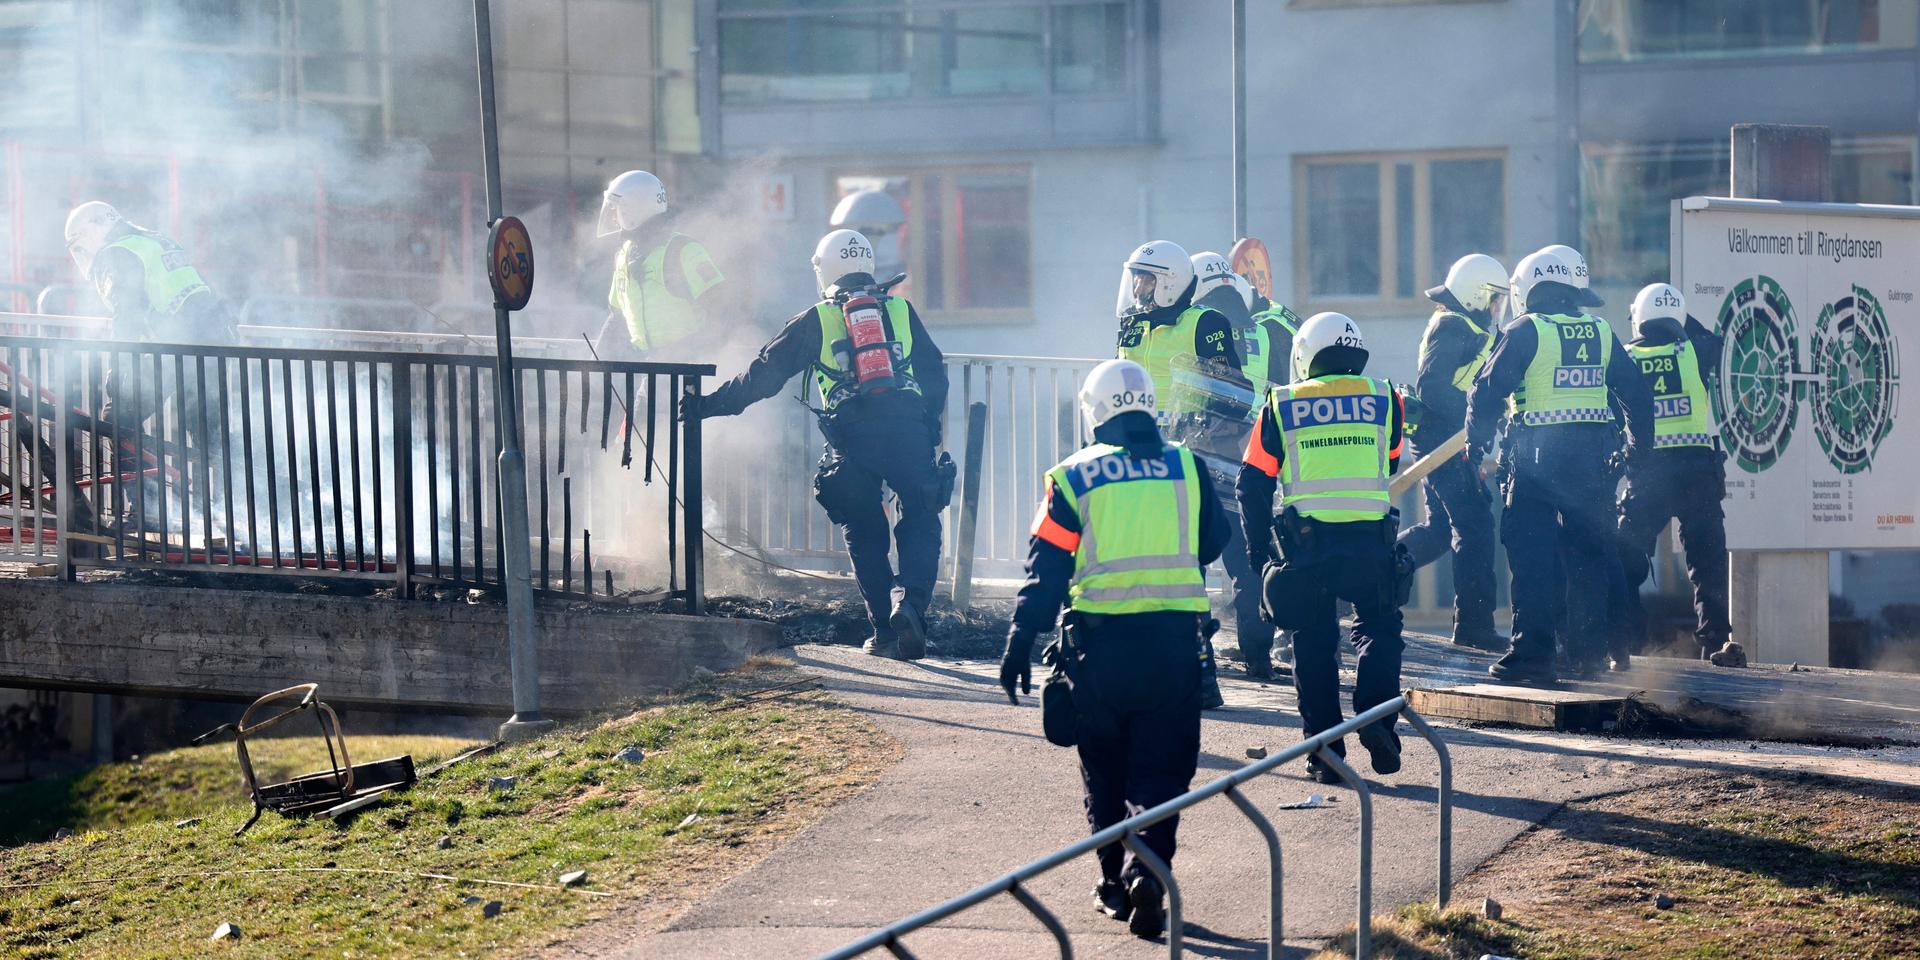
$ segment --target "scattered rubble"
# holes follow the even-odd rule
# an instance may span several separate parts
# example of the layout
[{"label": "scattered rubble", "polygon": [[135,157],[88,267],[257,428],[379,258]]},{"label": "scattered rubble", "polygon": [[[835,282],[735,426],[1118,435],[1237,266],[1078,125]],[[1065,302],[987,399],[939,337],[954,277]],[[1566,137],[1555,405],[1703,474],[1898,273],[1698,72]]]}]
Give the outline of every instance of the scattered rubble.
[{"label": "scattered rubble", "polygon": [[1326,798],[1318,794],[1312,794],[1304,800],[1281,805],[1276,809],[1285,810],[1315,809],[1324,806],[1327,802]]},{"label": "scattered rubble", "polygon": [[1654,905],[1656,909],[1664,911],[1672,909],[1675,904],[1674,898],[1666,894],[1661,894],[1655,897]]},{"label": "scattered rubble", "polygon": [[450,835],[442,835],[435,843],[436,849],[451,849],[454,844]]},{"label": "scattered rubble", "polygon": [[683,830],[693,825],[703,822],[703,818],[697,814],[690,814],[677,825],[676,830]]},{"label": "scattered rubble", "polygon": [[583,870],[577,870],[561,874],[558,878],[558,882],[564,887],[569,887],[578,886],[584,883],[587,876],[587,871]]},{"label": "scattered rubble", "polygon": [[1268,749],[1263,745],[1248,747],[1244,753],[1249,759],[1258,760],[1265,759],[1268,755]]},{"label": "scattered rubble", "polygon": [[220,923],[209,938],[209,941],[236,940],[241,937],[240,927],[230,922]]},{"label": "scattered rubble", "polygon": [[1748,667],[1748,661],[1743,647],[1738,641],[1728,640],[1722,648],[1709,656],[1709,662],[1716,666],[1733,667]]},{"label": "scattered rubble", "polygon": [[1481,907],[1481,913],[1487,920],[1500,920],[1505,912],[1500,902],[1491,897],[1484,897]]},{"label": "scattered rubble", "polygon": [[482,916],[489,919],[497,917],[502,911],[504,906],[502,901],[496,900],[485,902],[482,908]]},{"label": "scattered rubble", "polygon": [[615,755],[614,759],[629,763],[641,763],[646,757],[645,752],[637,746],[629,746]]},{"label": "scattered rubble", "polygon": [[512,776],[504,777],[490,777],[488,781],[488,789],[491,791],[498,791],[502,792],[512,790],[517,782],[517,778]]}]

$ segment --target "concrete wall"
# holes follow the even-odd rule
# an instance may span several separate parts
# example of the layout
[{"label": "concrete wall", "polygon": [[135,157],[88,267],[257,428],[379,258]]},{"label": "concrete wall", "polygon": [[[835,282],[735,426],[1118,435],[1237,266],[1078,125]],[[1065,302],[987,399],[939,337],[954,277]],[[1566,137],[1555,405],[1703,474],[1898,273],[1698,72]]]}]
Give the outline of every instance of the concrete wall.
[{"label": "concrete wall", "polygon": [[[324,699],[343,703],[506,715],[512,703],[503,609],[493,605],[389,601],[240,591],[0,580],[0,686],[41,687],[185,697],[251,699],[269,691],[304,682],[318,682]],[[759,621],[546,608],[539,611],[543,707],[552,713],[580,713],[684,682],[699,668],[723,670],[779,646],[779,627]]]}]

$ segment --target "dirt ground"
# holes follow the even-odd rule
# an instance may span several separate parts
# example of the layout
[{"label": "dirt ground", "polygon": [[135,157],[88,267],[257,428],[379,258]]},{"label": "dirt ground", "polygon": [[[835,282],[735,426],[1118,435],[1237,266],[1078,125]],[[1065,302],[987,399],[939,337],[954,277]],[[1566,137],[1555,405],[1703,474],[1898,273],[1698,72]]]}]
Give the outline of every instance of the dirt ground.
[{"label": "dirt ground", "polygon": [[[1711,773],[1654,789],[1626,792],[1572,804],[1483,865],[1455,890],[1454,908],[1441,915],[1428,906],[1411,908],[1377,931],[1378,956],[1427,960],[1494,955],[1546,960],[1599,957],[1674,958],[1920,958],[1920,790],[1822,777],[1773,777]],[[1487,921],[1480,914],[1486,896],[1499,901],[1503,919]]]}]

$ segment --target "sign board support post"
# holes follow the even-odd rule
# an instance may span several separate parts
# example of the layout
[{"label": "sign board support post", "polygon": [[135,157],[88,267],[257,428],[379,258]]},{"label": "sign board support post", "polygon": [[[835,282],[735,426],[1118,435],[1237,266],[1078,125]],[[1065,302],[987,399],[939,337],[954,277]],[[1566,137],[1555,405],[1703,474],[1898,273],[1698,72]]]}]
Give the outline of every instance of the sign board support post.
[{"label": "sign board support post", "polygon": [[[509,743],[530,739],[550,730],[555,724],[540,714],[538,650],[531,585],[531,559],[524,455],[521,446],[517,374],[513,360],[509,307],[495,290],[495,309],[497,358],[496,405],[501,451],[498,458],[498,492],[501,499],[503,555],[501,576],[506,598],[513,715],[499,727],[498,738]],[[475,28],[486,196],[490,226],[501,219],[503,205],[495,98],[489,0],[474,0]]]},{"label": "sign board support post", "polygon": [[[1730,619],[1733,634],[1752,661],[1826,666],[1831,658],[1828,629],[1829,552],[1824,550],[1732,550],[1729,568]],[[1731,197],[1804,201],[1826,201],[1829,193],[1830,133],[1823,127],[1740,123],[1731,129]]]}]

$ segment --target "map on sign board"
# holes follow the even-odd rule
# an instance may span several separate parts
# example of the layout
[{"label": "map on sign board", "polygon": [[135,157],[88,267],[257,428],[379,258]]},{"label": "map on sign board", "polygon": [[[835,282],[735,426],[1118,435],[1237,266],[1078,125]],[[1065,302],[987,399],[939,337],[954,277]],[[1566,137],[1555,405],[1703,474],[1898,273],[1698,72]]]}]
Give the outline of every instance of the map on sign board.
[{"label": "map on sign board", "polygon": [[1711,394],[1720,441],[1727,454],[1727,535],[1732,549],[1856,549],[1920,547],[1920,485],[1912,480],[1920,463],[1920,412],[1914,391],[1901,391],[1901,375],[1920,346],[1920,307],[1914,304],[1920,259],[1920,207],[1800,203],[1696,197],[1674,202],[1673,282],[1686,297],[1688,312],[1724,338],[1725,351]]}]

